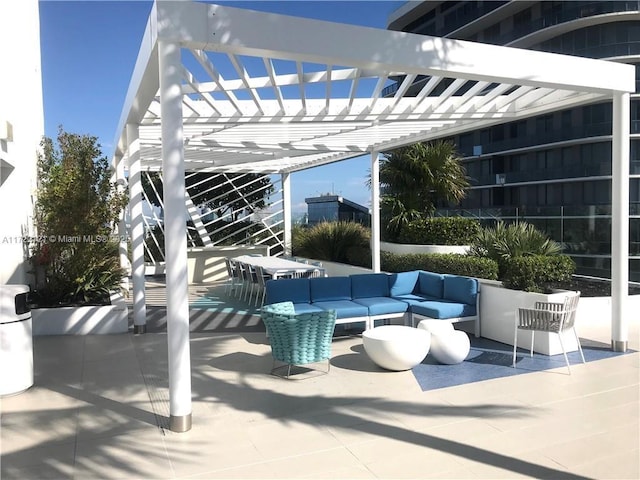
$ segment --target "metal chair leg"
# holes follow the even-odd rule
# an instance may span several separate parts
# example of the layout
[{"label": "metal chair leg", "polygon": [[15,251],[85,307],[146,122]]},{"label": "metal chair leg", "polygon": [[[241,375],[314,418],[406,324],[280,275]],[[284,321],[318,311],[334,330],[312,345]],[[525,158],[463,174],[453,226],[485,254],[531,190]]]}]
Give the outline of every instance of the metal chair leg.
[{"label": "metal chair leg", "polygon": [[562,333],[559,333],[559,337],[560,343],[568,370],[570,375],[571,375],[571,372],[570,365],[566,351],[562,337]]}]

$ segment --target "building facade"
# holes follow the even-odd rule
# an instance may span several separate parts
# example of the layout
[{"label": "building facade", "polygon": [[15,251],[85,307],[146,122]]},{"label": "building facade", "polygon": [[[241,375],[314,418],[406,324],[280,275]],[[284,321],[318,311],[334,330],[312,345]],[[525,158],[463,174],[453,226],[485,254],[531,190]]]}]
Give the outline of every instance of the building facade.
[{"label": "building facade", "polygon": [[37,0],[0,2],[0,101],[0,289],[3,284],[28,284],[28,270],[29,240],[33,240],[33,209],[35,198],[37,171],[37,156],[40,143],[44,134],[44,118],[40,48],[39,5]]},{"label": "building facade", "polygon": [[[610,277],[611,229],[612,103],[598,103],[466,133],[453,138],[473,185],[458,210],[440,210],[443,215],[458,214],[477,216],[486,222],[501,218],[508,221],[523,219],[543,229],[560,242],[577,263],[578,273],[602,277]],[[636,86],[640,80],[640,1],[444,1],[408,2],[390,16],[387,28],[394,30],[628,63],[636,66]],[[630,158],[630,280],[640,281],[640,94],[631,95]],[[398,85],[391,85],[384,94],[391,95]]]},{"label": "building facade", "polygon": [[308,209],[307,223],[311,226],[324,221],[335,221],[356,222],[368,227],[371,225],[371,216],[368,208],[351,201],[341,196],[328,194],[317,197],[304,198]]}]

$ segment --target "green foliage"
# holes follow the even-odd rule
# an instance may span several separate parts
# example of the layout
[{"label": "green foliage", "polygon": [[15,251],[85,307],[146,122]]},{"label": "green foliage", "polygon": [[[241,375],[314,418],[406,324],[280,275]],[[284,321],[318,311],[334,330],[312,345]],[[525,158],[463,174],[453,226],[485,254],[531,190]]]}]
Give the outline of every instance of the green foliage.
[{"label": "green foliage", "polygon": [[561,246],[533,226],[524,222],[507,225],[500,221],[495,228],[486,228],[481,230],[472,245],[471,254],[483,258],[491,258],[499,264],[499,277],[505,287],[515,289],[537,292],[542,292],[549,289],[552,283],[569,280],[575,269],[575,264],[571,258],[565,255],[561,255]]},{"label": "green foliage", "polygon": [[533,255],[529,256],[522,256],[505,259],[503,264],[504,274],[503,285],[507,288],[533,292],[546,292],[550,290],[557,284],[570,281],[576,266],[573,260],[569,257],[565,255],[546,256],[542,255]]},{"label": "green foliage", "polygon": [[481,229],[479,221],[471,218],[457,217],[426,217],[410,222],[401,229],[398,239],[400,243],[410,244],[439,245],[468,245],[472,243],[479,233]]},{"label": "green foliage", "polygon": [[294,255],[317,259],[368,267],[371,263],[370,240],[370,231],[360,224],[352,222],[322,222],[308,229],[297,228],[293,230],[292,246]]},{"label": "green foliage", "polygon": [[418,218],[432,216],[438,202],[458,204],[466,194],[466,189],[470,185],[454,144],[447,141],[436,141],[427,143],[419,143],[396,149],[387,154],[380,164],[381,208],[382,221],[385,226],[385,239],[395,241],[402,228]]},{"label": "green foliage", "polygon": [[490,259],[458,254],[404,254],[400,255],[387,252],[381,252],[381,267],[383,271],[390,272],[398,272],[414,270],[423,270],[440,273],[446,273],[493,280],[497,279],[498,270],[498,266],[495,261]]},{"label": "green foliage", "polygon": [[36,266],[36,289],[40,302],[52,305],[63,303],[97,302],[108,298],[109,291],[118,287],[124,273],[119,265],[118,242],[111,236],[113,225],[117,222],[120,211],[126,206],[127,198],[111,181],[112,173],[107,160],[102,154],[96,137],[68,133],[60,129],[56,146],[51,138],[44,138],[41,144],[42,152],[38,158],[38,190],[35,220],[40,238],[47,238],[47,242],[32,246],[33,260]]},{"label": "green foliage", "polygon": [[517,257],[535,255],[559,255],[562,250],[561,245],[551,239],[544,233],[536,229],[533,225],[523,222],[507,225],[499,221],[495,228],[486,228],[481,230],[472,245],[471,253],[478,256],[486,256],[497,261]]}]

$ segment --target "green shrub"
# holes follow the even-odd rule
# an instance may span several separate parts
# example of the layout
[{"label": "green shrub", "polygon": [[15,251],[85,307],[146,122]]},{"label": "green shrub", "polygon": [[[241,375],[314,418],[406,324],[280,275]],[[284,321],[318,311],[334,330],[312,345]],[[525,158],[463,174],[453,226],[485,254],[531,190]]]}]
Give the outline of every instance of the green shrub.
[{"label": "green shrub", "polygon": [[533,292],[546,292],[552,289],[556,284],[569,281],[575,269],[575,263],[571,258],[565,255],[546,256],[540,255],[515,257],[503,260],[503,285],[507,288]]},{"label": "green shrub", "polygon": [[126,273],[120,266],[118,241],[111,236],[113,226],[117,223],[121,210],[127,205],[127,198],[111,180],[113,173],[106,158],[102,154],[96,137],[69,133],[60,129],[55,143],[51,138],[44,138],[41,143],[42,150],[38,157],[38,188],[35,215],[38,236],[49,241],[32,245],[32,263],[35,268],[34,297],[39,305],[53,305],[109,302],[109,292],[120,288],[120,280]]},{"label": "green shrub", "polygon": [[500,221],[494,228],[485,228],[480,231],[471,246],[471,254],[483,258],[489,258],[495,260],[498,264],[498,277],[507,288],[536,292],[542,292],[549,289],[551,283],[569,280],[575,268],[575,264],[567,255],[561,255],[561,246],[532,225],[525,222],[507,225]]},{"label": "green shrub", "polygon": [[398,239],[399,243],[412,244],[451,245],[467,245],[471,244],[481,230],[480,223],[476,219],[460,217],[424,217],[419,219],[411,221],[401,229]]},{"label": "green shrub", "polygon": [[388,272],[398,272],[414,270],[423,270],[440,273],[445,273],[493,280],[497,279],[498,269],[497,263],[491,259],[458,254],[395,254],[387,252],[381,252],[381,270]]},{"label": "green shrub", "polygon": [[471,245],[471,251],[473,255],[491,258],[499,262],[504,259],[533,255],[542,255],[547,256],[560,254],[562,250],[560,244],[550,239],[545,233],[538,230],[532,225],[525,222],[506,225],[500,221],[495,228],[485,228],[479,231]]},{"label": "green shrub", "polygon": [[294,229],[292,243],[294,255],[335,262],[367,267],[371,266],[370,231],[360,224],[352,222],[322,222],[308,229]]}]

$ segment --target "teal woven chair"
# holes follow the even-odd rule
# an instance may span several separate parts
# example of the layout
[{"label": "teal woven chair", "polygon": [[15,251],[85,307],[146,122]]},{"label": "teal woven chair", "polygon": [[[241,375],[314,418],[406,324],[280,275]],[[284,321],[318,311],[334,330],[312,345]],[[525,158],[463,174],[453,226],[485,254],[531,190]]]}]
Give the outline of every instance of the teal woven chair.
[{"label": "teal woven chair", "polygon": [[[286,378],[290,377],[292,365],[306,365],[327,360],[327,374],[330,368],[331,347],[336,318],[336,312],[332,310],[319,312],[296,314],[292,302],[283,302],[264,306],[261,311],[261,317],[266,327],[271,346],[274,361],[271,373],[280,376],[280,371],[286,367]],[[276,368],[277,361],[286,363]]]}]

